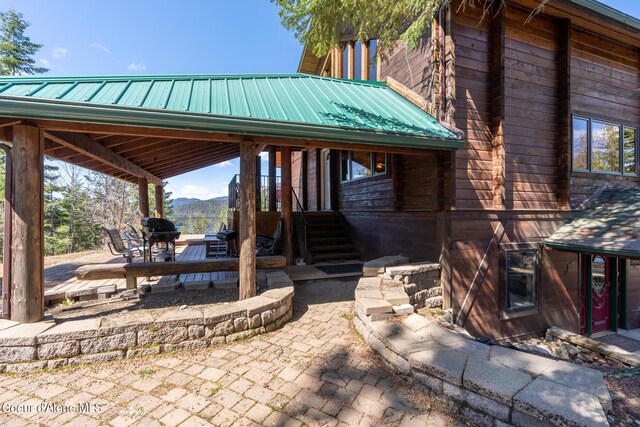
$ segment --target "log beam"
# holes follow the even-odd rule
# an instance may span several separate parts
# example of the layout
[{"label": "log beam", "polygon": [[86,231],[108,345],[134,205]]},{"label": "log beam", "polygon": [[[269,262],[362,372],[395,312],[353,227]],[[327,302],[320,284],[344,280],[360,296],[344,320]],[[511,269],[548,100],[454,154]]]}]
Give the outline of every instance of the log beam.
[{"label": "log beam", "polygon": [[44,313],[44,135],[42,129],[31,126],[17,125],[13,129],[12,167],[15,178],[12,183],[12,210],[11,219],[12,223],[11,268],[12,272],[11,311],[11,319],[18,322],[31,323],[42,320]]},{"label": "log beam", "polygon": [[256,183],[255,177],[256,171],[256,154],[255,156],[256,144],[249,140],[240,142],[240,163],[239,210],[239,287],[239,299],[245,299],[250,298],[256,295]]},{"label": "log beam", "polygon": [[145,179],[153,184],[162,185],[161,179],[157,177],[123,157],[119,155],[83,134],[68,132],[54,132],[50,131],[46,133],[46,137],[59,144],[75,150],[85,155],[108,165],[114,168],[138,177]]},{"label": "log beam", "polygon": [[276,150],[275,146],[270,146],[268,151],[269,155],[268,169],[269,183],[269,211],[273,212],[277,211],[277,191],[276,187],[277,183],[276,176]]},{"label": "log beam", "polygon": [[370,53],[370,43],[368,40],[362,42],[361,47],[361,80],[370,80],[370,66],[371,62]]},{"label": "log beam", "polygon": [[350,40],[347,44],[347,79],[355,79],[356,60],[355,59],[355,42]]},{"label": "log beam", "polygon": [[506,25],[504,8],[500,8],[498,14],[493,20],[491,30],[491,47],[492,93],[492,153],[493,175],[493,208],[497,210],[504,210],[506,207],[506,188],[505,186],[506,176],[505,127],[505,66],[504,49]]},{"label": "log beam", "polygon": [[148,181],[144,178],[138,178],[139,202],[139,209],[142,217],[149,217],[149,204],[148,185]]},{"label": "log beam", "polygon": [[289,147],[281,147],[281,215],[283,223],[283,254],[285,257],[288,265],[292,265],[294,252],[293,247],[293,224],[292,201],[292,173],[291,150]]},{"label": "log beam", "polygon": [[157,217],[162,218],[164,217],[164,190],[162,185],[155,185],[155,205],[156,213]]}]

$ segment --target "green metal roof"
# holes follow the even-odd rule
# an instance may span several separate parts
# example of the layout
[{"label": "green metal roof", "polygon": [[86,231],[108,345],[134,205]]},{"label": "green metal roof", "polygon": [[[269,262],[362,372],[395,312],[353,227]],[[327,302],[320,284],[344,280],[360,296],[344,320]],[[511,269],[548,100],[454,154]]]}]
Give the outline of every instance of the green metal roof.
[{"label": "green metal roof", "polygon": [[284,75],[165,75],[143,76],[67,77],[0,77],[0,116],[174,128],[253,135],[272,136],[422,148],[457,149],[463,142],[452,132],[439,124],[437,120],[389,88],[383,83],[335,79],[303,74]]},{"label": "green metal roof", "polygon": [[578,212],[575,216],[547,239],[545,245],[552,248],[577,252],[583,252],[633,258],[640,258],[640,188],[631,188],[627,189],[611,189],[603,191],[588,208]]}]

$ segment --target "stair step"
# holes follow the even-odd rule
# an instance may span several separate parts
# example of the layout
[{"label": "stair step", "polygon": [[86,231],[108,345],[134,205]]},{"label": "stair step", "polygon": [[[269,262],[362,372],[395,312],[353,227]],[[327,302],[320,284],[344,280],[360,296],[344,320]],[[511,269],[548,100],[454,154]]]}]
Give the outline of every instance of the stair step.
[{"label": "stair step", "polygon": [[351,244],[350,238],[346,235],[342,236],[334,237],[318,237],[312,238],[314,237],[307,236],[307,243],[310,248],[318,246],[338,245],[345,244]]},{"label": "stair step", "polygon": [[356,252],[339,252],[335,253],[314,254],[313,257],[314,262],[323,261],[337,260],[344,259],[344,260],[359,259],[360,254]]},{"label": "stair step", "polygon": [[355,252],[355,248],[354,245],[349,243],[350,244],[341,244],[343,245],[338,244],[318,246],[309,246],[312,253],[335,252]]},{"label": "stair step", "polygon": [[328,228],[336,228],[343,229],[343,227],[341,223],[337,222],[316,223],[308,222],[307,225],[307,230],[322,230]]},{"label": "stair step", "polygon": [[315,240],[318,238],[328,238],[345,237],[349,237],[345,230],[342,229],[326,228],[325,229],[311,230],[307,230],[307,236],[308,240]]}]

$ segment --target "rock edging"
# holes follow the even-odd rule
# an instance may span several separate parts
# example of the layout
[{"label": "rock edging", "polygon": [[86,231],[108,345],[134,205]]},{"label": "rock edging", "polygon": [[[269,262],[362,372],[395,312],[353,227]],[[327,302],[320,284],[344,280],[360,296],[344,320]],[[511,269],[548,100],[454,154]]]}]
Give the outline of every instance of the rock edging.
[{"label": "rock edging", "polygon": [[66,321],[56,324],[53,320],[29,324],[0,320],[0,372],[28,372],[47,368],[52,369],[68,365],[99,362],[160,353],[181,349],[193,349],[231,342],[278,329],[292,317],[292,300],[294,293],[293,283],[280,272],[272,277],[270,289],[255,297],[233,303],[213,305],[202,310],[188,309],[168,311],[155,318],[150,312],[141,311],[134,322],[108,318],[94,318]]},{"label": "rock edging", "polygon": [[577,426],[608,426],[605,412],[611,408],[611,400],[601,372],[565,362],[548,359],[498,346],[489,346],[456,334],[417,314],[406,316],[386,316],[380,321],[379,313],[366,311],[366,291],[371,291],[373,277],[361,279],[356,290],[356,315],[353,320],[357,330],[368,344],[390,367],[406,379],[449,406],[474,424],[484,426],[519,426],[544,425]]}]

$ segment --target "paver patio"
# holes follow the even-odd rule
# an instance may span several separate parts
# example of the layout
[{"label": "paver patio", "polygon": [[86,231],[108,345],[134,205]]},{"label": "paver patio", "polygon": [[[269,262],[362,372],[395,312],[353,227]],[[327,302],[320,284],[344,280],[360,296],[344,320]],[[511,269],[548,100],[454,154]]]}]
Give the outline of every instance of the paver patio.
[{"label": "paver patio", "polygon": [[[356,283],[335,281],[309,284],[297,287],[292,321],[283,328],[272,333],[226,346],[102,364],[20,376],[0,375],[0,425],[111,425],[115,426],[136,425],[152,426],[157,425],[266,425],[277,426],[322,425],[442,425],[452,423],[453,419],[430,406],[430,402],[379,365],[353,331],[349,317],[353,310],[353,297]],[[73,412],[37,411],[41,403],[55,403],[63,405],[91,404]],[[6,413],[7,405],[31,405],[32,412]]]}]

